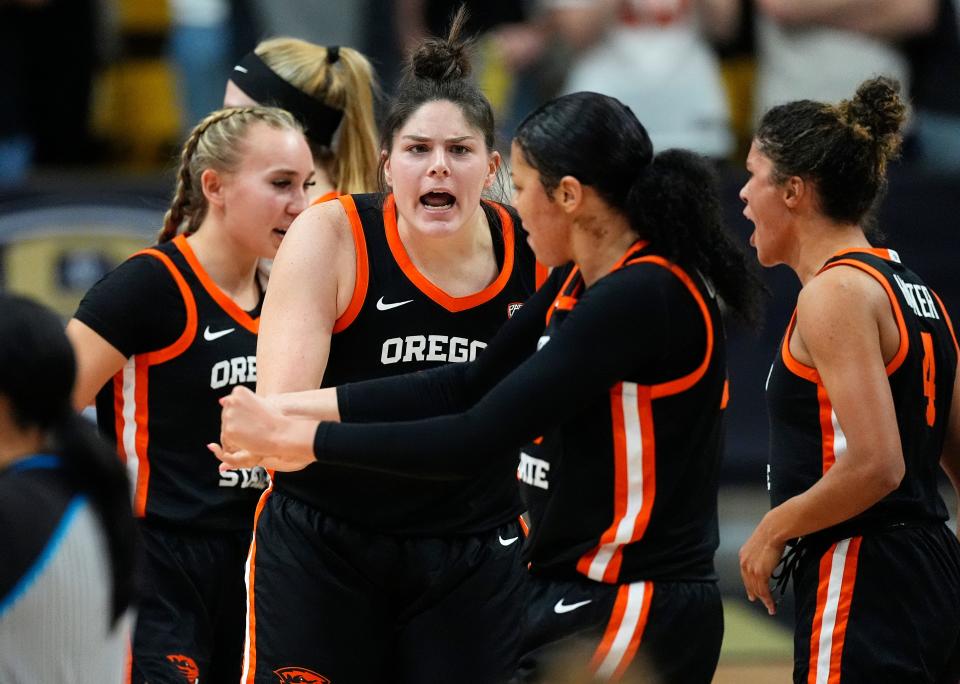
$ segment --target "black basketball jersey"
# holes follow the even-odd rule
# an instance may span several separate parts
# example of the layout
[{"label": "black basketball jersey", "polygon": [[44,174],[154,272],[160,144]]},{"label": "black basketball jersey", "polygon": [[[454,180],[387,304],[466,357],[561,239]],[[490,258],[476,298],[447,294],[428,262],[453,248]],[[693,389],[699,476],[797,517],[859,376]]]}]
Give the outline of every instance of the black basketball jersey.
[{"label": "black basketball jersey", "polygon": [[[637,367],[605,393],[578,400],[584,405],[575,418],[561,423],[522,450],[518,472],[523,498],[530,512],[531,528],[526,551],[532,571],[556,577],[586,577],[597,582],[616,583],[664,579],[674,581],[715,579],[713,556],[718,543],[717,486],[723,439],[722,419],[727,397],[725,335],[715,293],[706,280],[652,253],[642,241],[630,249],[613,269],[664,269],[681,282],[663,307],[675,318],[684,317],[676,329],[690,330],[699,341],[698,364],[693,370],[682,366],[679,358],[639,359]],[[539,348],[549,344],[552,336],[562,336],[563,323],[585,291],[580,269],[573,267],[550,308]],[[670,338],[676,331],[652,327],[643,334]],[[652,287],[662,275],[656,271],[648,281]]]},{"label": "black basketball jersey", "polygon": [[[358,255],[357,279],[352,301],[335,326],[323,386],[337,386],[347,382],[401,374],[474,359],[501,326],[535,290],[545,272],[536,263],[516,214],[504,205],[483,201],[500,269],[498,277],[481,291],[466,297],[451,297],[419,273],[404,249],[398,231],[393,195],[365,194],[339,197],[350,220]],[[297,473],[276,473],[276,490],[308,502],[318,509],[352,523],[390,533],[423,535],[474,532],[491,529],[518,515],[521,509],[515,481],[492,468],[472,480],[434,481],[346,468],[316,463]]]},{"label": "black basketball jersey", "polygon": [[[218,473],[218,461],[205,445],[220,441],[220,399],[240,384],[254,390],[256,381],[256,344],[260,306],[250,315],[219,289],[200,264],[183,235],[170,242],[141,251],[133,257],[159,259],[179,289],[186,312],[186,325],[176,342],[152,352],[131,354],[122,370],[97,394],[96,407],[99,428],[125,461],[134,491],[134,511],[137,517],[206,529],[245,529],[251,527],[256,501],[268,482],[265,470],[258,468]],[[164,316],[166,312],[158,309],[155,316]]]},{"label": "black basketball jersey", "polygon": [[[937,490],[937,474],[951,403],[953,386],[957,368],[957,348],[950,321],[937,295],[901,263],[897,253],[888,249],[857,249],[842,251],[827,261],[821,271],[842,265],[856,268],[875,278],[887,291],[900,333],[900,348],[886,367],[892,393],[905,464],[905,475],[897,489],[834,532],[848,537],[871,525],[932,518],[947,520],[947,510]],[[790,354],[789,341],[797,320],[795,311],[770,371],[767,387],[771,446],[768,475],[771,501],[773,507],[811,488],[847,450],[846,438],[816,369],[800,363]]]}]

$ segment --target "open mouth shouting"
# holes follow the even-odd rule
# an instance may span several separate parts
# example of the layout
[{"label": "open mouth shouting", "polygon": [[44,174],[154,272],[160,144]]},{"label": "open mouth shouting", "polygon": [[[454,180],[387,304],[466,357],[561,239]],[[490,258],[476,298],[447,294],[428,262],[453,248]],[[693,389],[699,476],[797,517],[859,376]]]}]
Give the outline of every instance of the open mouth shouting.
[{"label": "open mouth shouting", "polygon": [[421,205],[428,211],[435,212],[442,212],[450,209],[456,204],[456,199],[454,195],[444,190],[435,190],[421,195],[420,200]]}]

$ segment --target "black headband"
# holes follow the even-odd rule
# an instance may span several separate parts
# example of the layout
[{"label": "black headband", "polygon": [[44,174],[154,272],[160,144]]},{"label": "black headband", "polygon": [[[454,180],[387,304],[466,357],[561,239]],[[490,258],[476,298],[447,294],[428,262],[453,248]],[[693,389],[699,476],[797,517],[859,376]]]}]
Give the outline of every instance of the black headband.
[{"label": "black headband", "polygon": [[275,105],[290,112],[304,127],[308,136],[312,141],[329,147],[343,116],[343,111],[331,107],[295,87],[277,74],[254,52],[250,52],[242,58],[233,69],[230,78],[241,90],[258,103],[265,105]]}]

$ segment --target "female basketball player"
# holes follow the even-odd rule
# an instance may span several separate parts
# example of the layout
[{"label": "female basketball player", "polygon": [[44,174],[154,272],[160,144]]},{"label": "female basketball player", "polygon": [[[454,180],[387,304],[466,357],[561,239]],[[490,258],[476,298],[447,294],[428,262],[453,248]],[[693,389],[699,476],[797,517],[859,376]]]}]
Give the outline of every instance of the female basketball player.
[{"label": "female basketball player", "polygon": [[40,681],[91,684],[122,681],[129,644],[134,588],[135,527],[127,495],[127,478],[116,456],[73,411],[70,403],[75,373],[74,355],[58,317],[39,305],[18,296],[0,294],[0,543],[4,552],[0,570],[0,681],[11,684],[26,684]]},{"label": "female basketball player", "polygon": [[[426,41],[415,54],[382,129],[383,174],[391,193],[347,196],[309,209],[294,225],[277,260],[265,306],[258,352],[258,393],[269,395],[412,371],[476,358],[497,330],[536,288],[536,266],[515,213],[480,196],[494,184],[500,162],[493,140],[494,123],[490,103],[468,79],[467,44],[458,38],[462,17],[454,23],[449,39]],[[481,469],[473,480],[436,481],[317,465],[300,473],[280,473],[259,511],[248,581],[251,592],[244,682],[274,682],[277,671],[311,672],[334,681],[495,682],[508,678],[516,663],[524,574],[520,559],[520,504],[513,476],[502,468]]]},{"label": "female basketball player", "polygon": [[263,41],[234,67],[226,86],[223,106],[274,105],[291,112],[303,126],[315,161],[315,184],[310,193],[312,203],[334,198],[340,194],[370,192],[376,189],[378,151],[373,103],[374,75],[368,59],[354,48],[335,46],[324,47],[296,38],[279,37]]},{"label": "female basketball player", "polygon": [[199,123],[183,146],[176,193],[155,247],[142,251],[111,272],[87,294],[66,330],[77,351],[78,369],[75,404],[79,409],[96,398],[99,429],[116,447],[134,482],[134,508],[145,543],[150,585],[141,608],[133,644],[133,681],[238,681],[242,655],[244,602],[243,571],[256,499],[268,483],[265,471],[259,468],[222,475],[202,445],[220,432],[218,399],[239,383],[253,388],[257,378],[255,348],[263,290],[256,275],[258,260],[272,258],[294,218],[306,207],[314,164],[300,125],[286,111],[260,106],[218,110]]},{"label": "female basketball player", "polygon": [[[522,122],[513,144],[514,202],[529,231],[529,241],[541,263],[555,267],[546,285],[509,321],[476,362],[418,374],[340,387],[333,411],[320,406],[330,391],[316,397],[315,412],[373,424],[322,423],[289,417],[250,393],[236,392],[224,401],[224,443],[257,454],[224,454],[225,463],[261,462],[279,470],[340,467],[467,481],[489,468],[518,477],[531,518],[531,533],[524,553],[531,572],[518,680],[532,682],[544,676],[542,666],[578,637],[588,642],[591,662],[582,664],[602,680],[652,668],[665,681],[710,682],[719,654],[724,624],[712,558],[718,542],[716,497],[726,390],[725,342],[718,297],[734,310],[750,315],[759,286],[742,253],[723,230],[712,175],[704,160],[683,151],[668,151],[655,156],[645,129],[619,100],[591,93],[577,93],[547,103]],[[371,423],[394,418],[406,423]],[[514,449],[523,445],[518,466]]]},{"label": "female basketball player", "polygon": [[760,599],[772,614],[775,608],[768,581],[787,543],[792,545],[783,580],[793,574],[796,599],[795,682],[861,681],[956,682],[960,672],[960,545],[944,524],[948,513],[937,490],[938,463],[960,485],[960,408],[956,341],[947,312],[936,294],[890,250],[872,247],[863,230],[869,225],[869,210],[884,187],[886,166],[900,145],[905,112],[896,82],[880,78],[863,83],[853,98],[835,105],[801,100],[773,108],[764,116],[747,160],[750,179],[741,191],[746,216],[756,227],[751,239],[761,265],[787,264],[803,283],[795,312],[772,366],[767,389],[771,425],[770,488],[772,507],[740,551],[741,571],[750,600]]}]

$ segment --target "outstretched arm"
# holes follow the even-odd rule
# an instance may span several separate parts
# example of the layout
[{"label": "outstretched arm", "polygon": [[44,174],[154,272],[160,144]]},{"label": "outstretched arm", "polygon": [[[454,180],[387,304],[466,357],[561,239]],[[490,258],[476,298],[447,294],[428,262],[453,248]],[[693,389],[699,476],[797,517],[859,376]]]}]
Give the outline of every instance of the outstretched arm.
[{"label": "outstretched arm", "polygon": [[[561,326],[560,332],[464,412],[423,420],[394,423],[346,424],[324,423],[316,428],[312,446],[317,460],[326,463],[426,477],[466,477],[487,464],[491,455],[521,446],[601,396],[617,382],[647,364],[656,364],[666,351],[662,337],[644,333],[668,322],[665,302],[675,296],[666,290],[682,287],[672,274],[658,266],[629,267],[598,282],[586,293]],[[284,455],[289,453],[293,467],[303,467],[311,443],[291,443],[289,435],[295,433],[301,437],[310,431],[262,405],[255,407],[264,423],[256,424],[245,412],[251,408],[249,397],[233,395],[225,401],[224,422],[230,440],[273,459],[271,467],[283,468]],[[245,462],[226,461],[234,466],[248,466]]]}]

